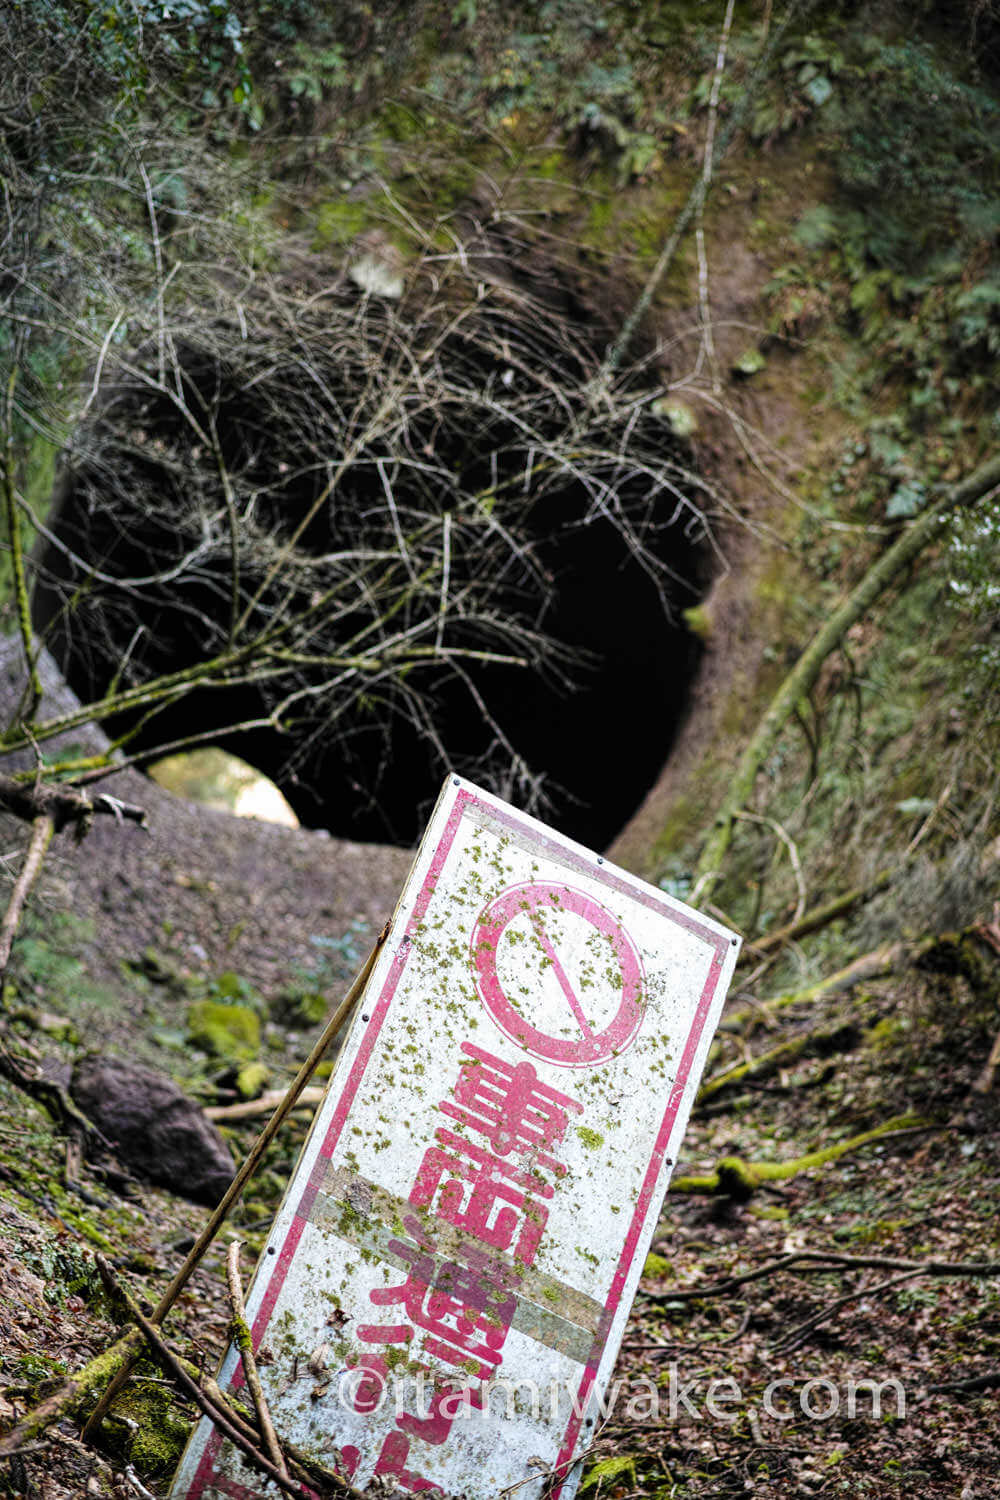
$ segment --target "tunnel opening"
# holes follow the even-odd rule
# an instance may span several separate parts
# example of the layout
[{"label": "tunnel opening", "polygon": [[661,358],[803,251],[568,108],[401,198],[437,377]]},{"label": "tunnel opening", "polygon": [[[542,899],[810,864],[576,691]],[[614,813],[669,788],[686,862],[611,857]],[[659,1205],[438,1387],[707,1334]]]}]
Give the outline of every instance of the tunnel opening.
[{"label": "tunnel opening", "polygon": [[605,848],[636,809],[660,772],[686,711],[701,652],[682,615],[705,594],[713,566],[705,483],[657,409],[665,373],[648,360],[600,403],[588,398],[608,330],[512,279],[473,282],[459,259],[461,275],[413,274],[402,302],[360,295],[346,278],[318,294],[275,282],[257,305],[173,332],[171,367],[157,376],[153,350],[141,346],[106,385],[102,403],[70,453],[59,511],[36,561],[35,622],[81,700],[106,705],[105,726],[129,753],[152,757],[165,746],[210,741],[252,763],[280,787],[303,824],[362,841],[413,843],[449,768],[492,788],[592,847]]}]

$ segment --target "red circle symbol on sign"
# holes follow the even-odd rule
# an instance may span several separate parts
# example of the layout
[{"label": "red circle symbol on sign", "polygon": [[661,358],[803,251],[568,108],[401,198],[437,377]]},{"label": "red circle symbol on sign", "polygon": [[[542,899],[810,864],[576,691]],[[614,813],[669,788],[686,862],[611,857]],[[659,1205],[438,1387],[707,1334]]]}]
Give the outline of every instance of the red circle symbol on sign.
[{"label": "red circle symbol on sign", "polygon": [[[634,1042],[643,1018],[645,986],[642,963],[633,943],[610,912],[584,892],[562,884],[539,882],[511,886],[485,908],[477,920],[471,943],[472,961],[483,1003],[499,1027],[517,1046],[532,1055],[566,1067],[593,1067],[620,1054]],[[541,973],[551,972],[566,1007],[566,1023],[561,1035],[553,1035],[535,1025],[510,997],[513,942],[522,943],[531,933],[540,949]],[[593,961],[587,964],[588,978],[566,951],[561,959],[559,950],[567,925],[579,927],[571,918],[581,919],[592,931],[589,941],[596,937],[603,967],[595,986]],[[578,990],[594,989],[616,1007],[612,1016],[599,1030],[588,1018]],[[507,962],[500,961],[501,942],[508,935]],[[517,985],[527,996],[522,1005],[530,1002],[530,985]],[[508,971],[506,989],[500,969]],[[571,924],[559,921],[569,913]],[[507,934],[515,920],[519,927]]]}]

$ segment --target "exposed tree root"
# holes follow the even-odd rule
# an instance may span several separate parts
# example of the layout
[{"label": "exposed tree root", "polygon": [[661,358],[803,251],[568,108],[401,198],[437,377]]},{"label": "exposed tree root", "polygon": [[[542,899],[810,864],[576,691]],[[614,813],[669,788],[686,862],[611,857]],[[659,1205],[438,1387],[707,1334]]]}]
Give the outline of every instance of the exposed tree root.
[{"label": "exposed tree root", "polygon": [[747,967],[758,957],[775,953],[789,943],[811,934],[850,912],[857,906],[869,900],[888,886],[897,872],[885,869],[867,883],[853,888],[843,894],[807,911],[798,919],[757,939],[748,940],[737,962],[737,967]]},{"label": "exposed tree root", "polygon": [[748,1201],[764,1183],[788,1180],[804,1172],[831,1162],[872,1142],[902,1133],[937,1128],[920,1116],[904,1115],[892,1119],[880,1126],[844,1141],[786,1162],[747,1162],[737,1157],[721,1158],[711,1174],[676,1177],[670,1182],[670,1191],[676,1193],[728,1195],[738,1201]]},{"label": "exposed tree root", "polygon": [[937,940],[929,940],[925,944],[915,945],[901,942],[885,945],[859,957],[841,970],[801,990],[767,999],[724,1018],[720,1030],[742,1032],[755,1021],[759,1022],[777,1012],[798,1005],[810,1004],[846,992],[861,982],[892,973],[912,958],[920,957]]},{"label": "exposed tree root", "polygon": [[761,1079],[771,1076],[786,1066],[807,1057],[823,1057],[853,1049],[860,1039],[861,1033],[857,1021],[841,1021],[835,1026],[808,1032],[784,1042],[767,1052],[722,1071],[705,1082],[699,1090],[696,1102],[703,1103],[722,1091],[748,1079]]}]

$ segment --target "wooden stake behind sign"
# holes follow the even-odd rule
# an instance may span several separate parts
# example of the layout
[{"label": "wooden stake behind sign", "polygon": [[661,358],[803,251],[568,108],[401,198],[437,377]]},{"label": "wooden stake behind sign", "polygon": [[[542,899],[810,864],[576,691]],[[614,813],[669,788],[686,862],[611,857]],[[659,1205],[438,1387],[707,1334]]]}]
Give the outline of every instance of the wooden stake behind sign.
[{"label": "wooden stake behind sign", "polygon": [[[429,826],[395,917],[254,1277],[247,1304],[266,1396],[277,1430],[363,1488],[375,1477],[412,1492],[433,1488],[482,1500],[514,1485],[526,1500],[549,1488],[569,1498],[610,1376],[639,1276],[737,955],[738,939],[725,929],[468,783],[449,778]],[[171,1500],[262,1496],[272,1491],[205,1421],[194,1434],[175,1477]],[[229,1350],[219,1380],[225,1389],[242,1385],[238,1352]]]}]

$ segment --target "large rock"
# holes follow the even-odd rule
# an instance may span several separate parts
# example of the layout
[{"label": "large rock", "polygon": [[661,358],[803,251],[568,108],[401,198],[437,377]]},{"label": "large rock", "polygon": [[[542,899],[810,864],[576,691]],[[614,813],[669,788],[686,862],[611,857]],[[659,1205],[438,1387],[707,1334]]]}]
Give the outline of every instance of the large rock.
[{"label": "large rock", "polygon": [[91,1055],[80,1061],[74,1069],[70,1089],[73,1100],[115,1148],[121,1160],[139,1176],[191,1200],[213,1206],[219,1202],[234,1175],[234,1165],[224,1139],[195,1102],[186,1096],[168,1076],[119,1058]]}]

